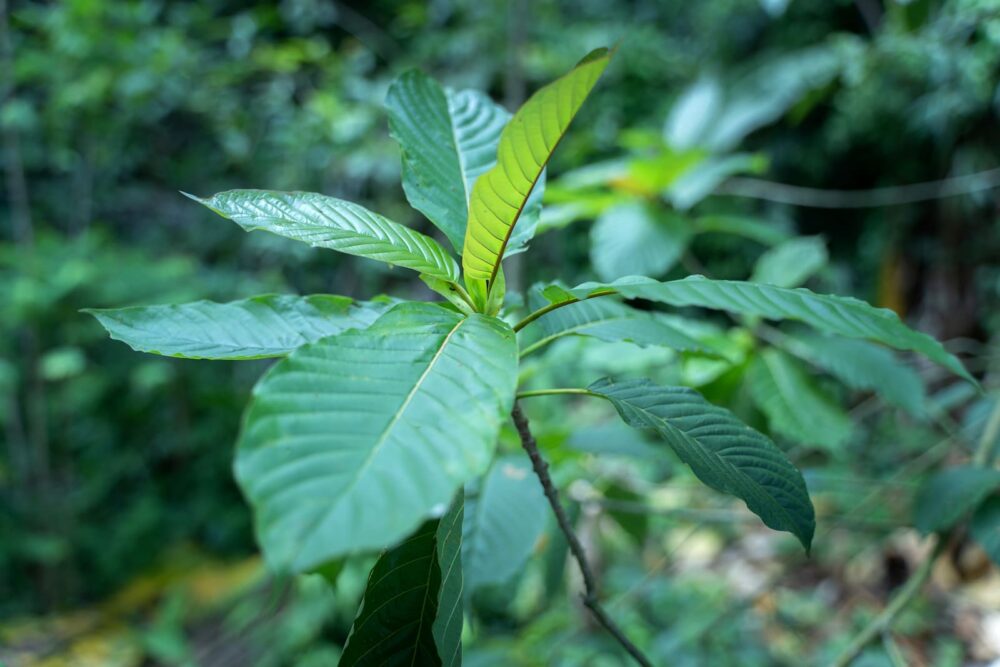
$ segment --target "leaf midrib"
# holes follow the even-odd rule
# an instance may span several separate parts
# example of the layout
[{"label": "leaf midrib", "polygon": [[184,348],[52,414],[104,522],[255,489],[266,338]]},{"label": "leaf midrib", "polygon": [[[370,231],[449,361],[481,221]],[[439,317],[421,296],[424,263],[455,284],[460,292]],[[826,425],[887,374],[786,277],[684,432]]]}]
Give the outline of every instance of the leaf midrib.
[{"label": "leaf midrib", "polygon": [[[337,499],[331,503],[327,510],[319,514],[316,520],[307,529],[300,533],[307,536],[313,533],[326,521],[343,498],[348,496],[360,482],[365,473],[371,465],[377,454],[387,441],[392,430],[400,420],[431,371],[441,358],[451,339],[458,330],[467,322],[470,318],[461,318],[445,337],[426,367],[409,392],[404,400],[382,432],[366,458],[347,486],[342,489]],[[301,541],[295,555],[294,561],[299,561],[303,550],[309,541],[308,537]]]}]

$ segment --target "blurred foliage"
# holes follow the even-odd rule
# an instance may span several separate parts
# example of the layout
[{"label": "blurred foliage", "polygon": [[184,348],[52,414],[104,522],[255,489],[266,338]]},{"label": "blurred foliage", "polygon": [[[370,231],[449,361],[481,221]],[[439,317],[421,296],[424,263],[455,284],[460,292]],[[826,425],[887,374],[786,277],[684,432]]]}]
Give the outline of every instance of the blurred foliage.
[{"label": "blurred foliage", "polygon": [[[11,664],[326,665],[337,657],[368,570],[354,563],[333,592],[318,578],[275,582],[245,559],[255,551],[247,511],[231,479],[229,463],[245,395],[266,364],[205,364],[134,356],[76,311],[88,307],[238,297],[279,290],[357,295],[393,291],[400,279],[391,270],[236,229],[182,198],[177,190],[206,194],[235,186],[318,191],[358,201],[407,225],[429,229],[403,205],[398,156],[381,107],[389,84],[401,71],[417,65],[452,86],[482,89],[509,108],[597,45],[622,42],[614,66],[551,164],[542,237],[507,281],[523,285],[557,275],[567,282],[647,269],[667,277],[701,271],[720,277],[768,276],[864,297],[897,310],[918,327],[949,340],[994,391],[1000,311],[1000,223],[995,189],[903,206],[831,210],[774,203],[772,181],[826,189],[856,189],[916,183],[996,168],[1000,131],[1000,8],[994,0],[724,0],[614,3],[511,0],[198,2],[67,0],[58,3],[6,0],[6,61],[0,65],[0,125],[5,183],[0,208],[0,424],[0,660]],[[683,665],[791,665],[828,658],[876,611],[917,557],[911,510],[918,484],[936,470],[967,461],[997,402],[921,368],[928,401],[924,420],[890,407],[795,347],[795,341],[761,335],[760,323],[721,320],[694,333],[721,353],[713,360],[574,338],[561,341],[521,370],[524,380],[566,387],[603,372],[685,382],[788,442],[788,453],[805,471],[820,519],[813,559],[806,561],[786,537],[761,532],[740,507],[697,489],[687,468],[650,462],[643,438],[614,428],[604,407],[547,399],[530,407],[539,436],[601,568],[611,610],[658,660]],[[468,665],[624,665],[608,639],[582,624],[559,535],[548,527],[514,581],[478,590],[466,629]],[[996,571],[973,547],[962,547],[936,579],[971,600],[950,619],[928,603],[915,605],[896,628],[901,652],[941,666],[996,658],[996,640],[962,619],[996,608]],[[823,419],[828,441],[799,444],[788,416],[752,379],[777,354],[793,395],[812,395],[806,428]],[[801,236],[824,238],[830,254],[804,271],[801,246],[783,261],[779,248]],[[750,180],[751,198],[717,194],[732,175]],[[619,256],[596,257],[592,236],[620,240]],[[875,645],[855,665],[890,665],[886,648]],[[517,454],[510,432],[502,446]]]}]

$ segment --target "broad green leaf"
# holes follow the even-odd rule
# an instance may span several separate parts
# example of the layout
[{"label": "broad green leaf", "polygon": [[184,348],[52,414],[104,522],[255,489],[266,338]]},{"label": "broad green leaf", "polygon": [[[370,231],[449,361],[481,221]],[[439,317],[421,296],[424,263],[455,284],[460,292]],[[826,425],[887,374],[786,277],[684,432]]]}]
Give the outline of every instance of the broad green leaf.
[{"label": "broad green leaf", "polygon": [[829,449],[836,449],[851,437],[852,424],[848,415],[821,390],[796,360],[776,349],[764,349],[752,361],[748,374],[750,394],[767,417],[771,430],[792,440]]},{"label": "broad green leaf", "polygon": [[636,428],[650,428],[663,438],[682,461],[689,465],[696,476],[712,489],[738,497],[771,528],[792,532],[808,551],[815,528],[814,511],[802,476],[772,441],[744,424],[728,411],[706,401],[700,394],[688,388],[659,386],[648,380],[613,381],[602,379],[590,386],[588,390],[610,400],[625,422]]},{"label": "broad green leaf", "polygon": [[[498,140],[511,114],[478,91],[454,91],[442,89],[436,81],[419,71],[404,72],[390,87],[386,101],[392,135],[399,144],[402,152],[403,186],[408,200],[414,208],[420,211],[447,236],[457,251],[462,252],[468,215],[468,202],[475,180],[496,163]],[[541,202],[539,197],[532,206],[526,207],[522,224],[538,217]]]},{"label": "broad green leaf", "polygon": [[1000,470],[973,466],[963,466],[943,470],[933,475],[920,489],[915,500],[914,515],[915,526],[924,533],[929,533],[949,529],[965,515],[974,510],[989,496],[1000,488]]},{"label": "broad green leaf", "polygon": [[236,477],[254,510],[257,534],[269,564],[277,568],[304,571],[341,556],[385,548],[398,542],[452,498],[458,488],[487,470],[499,431],[511,408],[517,373],[516,340],[508,324],[480,315],[465,316],[434,304],[406,303],[397,305],[365,331],[350,331],[303,346],[275,365],[258,384],[246,416],[236,458]]},{"label": "broad green leaf", "polygon": [[751,280],[755,282],[790,288],[799,286],[827,264],[828,255],[825,243],[821,237],[811,236],[793,238],[766,251],[757,261]]},{"label": "broad green leaf", "polygon": [[485,585],[499,585],[509,582],[523,566],[543,532],[547,518],[547,507],[540,484],[525,456],[504,456],[496,461],[476,492],[467,491],[462,548],[462,557],[466,596]]},{"label": "broad green leaf", "polygon": [[591,261],[597,274],[604,280],[612,280],[626,275],[639,274],[658,276],[665,274],[674,265],[687,249],[691,236],[691,227],[684,219],[672,214],[659,214],[648,204],[636,201],[612,207],[600,215],[591,228]]},{"label": "broad green leaf", "polygon": [[917,351],[972,383],[977,384],[955,356],[947,352],[939,342],[927,335],[908,328],[892,310],[874,307],[860,300],[850,297],[817,294],[804,288],[791,289],[738,281],[714,280],[699,276],[691,276],[682,280],[659,282],[643,276],[629,276],[610,283],[587,283],[567,291],[579,300],[604,293],[617,293],[629,299],[639,298],[679,307],[692,306],[726,310],[731,312],[776,320],[788,319],[802,322],[824,332],[854,338],[874,340],[894,348]]},{"label": "broad green leaf", "polygon": [[227,303],[200,301],[182,304],[114,309],[91,309],[83,311],[94,315],[114,340],[122,341],[137,351],[183,358],[234,360],[282,356],[307,343],[350,329],[365,329],[393,304],[388,300],[380,302],[356,302],[347,297],[322,295],[300,297],[288,295],[264,295]]},{"label": "broad green leaf", "polygon": [[463,266],[467,280],[493,282],[514,227],[549,159],[571,122],[608,63],[611,53],[606,49],[600,49],[588,55],[569,73],[535,93],[515,115],[503,130],[498,147],[498,163],[475,181],[470,200],[468,224],[464,241]]},{"label": "broad green leaf", "polygon": [[248,231],[262,230],[310,244],[415,270],[433,277],[454,282],[458,280],[458,267],[454,259],[433,239],[350,202],[314,193],[252,190],[231,190],[204,199],[187,195],[220,215],[232,220]]},{"label": "broad green leaf", "polygon": [[659,346],[681,351],[702,352],[712,353],[708,348],[679,330],[659,314],[640,311],[613,299],[604,298],[577,302],[552,311],[536,320],[521,336],[538,331],[539,337],[528,345],[523,346],[522,356],[542,348],[560,337],[574,335],[593,337],[606,342],[628,342],[641,346]]},{"label": "broad green leaf", "polygon": [[684,211],[694,206],[710,195],[725,181],[731,176],[742,173],[763,173],[766,169],[768,162],[762,155],[739,153],[720,157],[712,157],[694,166],[674,180],[664,191],[664,195],[676,209]]},{"label": "broad green leaf", "polygon": [[430,665],[457,666],[461,664],[462,588],[461,550],[463,506],[460,496],[442,518],[427,521],[410,537],[382,554],[371,571],[358,614],[354,621],[339,664],[343,667],[366,665]]},{"label": "broad green leaf", "polygon": [[903,362],[892,352],[879,345],[861,340],[839,338],[812,333],[791,335],[784,338],[781,344],[782,348],[825,371],[853,389],[874,391],[886,401],[918,416],[924,413],[926,405],[925,387],[919,374]]},{"label": "broad green leaf", "polygon": [[994,495],[986,500],[975,512],[970,523],[970,532],[972,536],[980,545],[994,563],[1000,566],[1000,495]]}]

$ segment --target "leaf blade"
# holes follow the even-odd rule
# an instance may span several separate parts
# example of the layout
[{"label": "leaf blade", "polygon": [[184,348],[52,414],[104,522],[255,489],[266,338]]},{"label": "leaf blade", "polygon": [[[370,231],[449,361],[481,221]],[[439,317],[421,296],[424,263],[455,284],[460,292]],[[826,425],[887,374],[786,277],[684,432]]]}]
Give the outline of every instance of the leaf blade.
[{"label": "leaf blade", "polygon": [[456,635],[453,625],[445,633],[444,628],[454,621],[454,609],[461,611],[461,561],[454,556],[460,548],[463,504],[459,495],[442,518],[429,520],[403,542],[382,554],[371,571],[359,611],[353,623],[339,664],[343,666],[382,664],[459,665],[461,657],[461,622]]},{"label": "leaf blade", "polygon": [[[500,428],[512,404],[517,372],[516,345],[511,328],[498,320],[479,315],[467,317],[433,304],[399,304],[366,331],[350,331],[301,347],[270,370],[255,389],[237,449],[236,478],[255,511],[256,530],[266,558],[275,568],[303,571],[342,556],[386,548],[411,532],[437,508],[448,503],[457,489],[487,469]],[[458,408],[439,399],[460,387],[464,400]]]},{"label": "leaf blade", "polygon": [[973,384],[979,385],[955,356],[947,352],[939,342],[926,334],[910,329],[891,310],[875,307],[852,297],[817,294],[805,288],[784,288],[740,281],[714,280],[695,275],[681,280],[660,282],[641,276],[629,276],[610,283],[586,283],[568,291],[574,298],[585,299],[597,293],[618,293],[628,299],[640,298],[677,307],[696,306],[777,320],[789,319],[802,322],[822,331],[850,338],[873,340],[897,349],[912,350],[920,353]]},{"label": "leaf blade", "polygon": [[498,163],[475,182],[469,202],[469,217],[463,248],[463,268],[467,279],[493,282],[514,227],[549,159],[569,125],[608,63],[612,53],[604,48],[591,53],[566,75],[536,92],[514,116],[504,129],[498,143]]},{"label": "leaf blade", "polygon": [[410,269],[452,282],[458,281],[458,265],[442,246],[431,238],[348,201],[314,193],[255,190],[231,190],[215,194],[209,198],[190,197],[224,217],[232,220],[248,231],[262,230],[309,244]]},{"label": "leaf blade", "polygon": [[125,343],[136,351],[189,359],[242,360],[282,356],[307,343],[354,328],[363,329],[370,325],[391,306],[391,302],[356,302],[347,297],[327,295],[296,296],[286,295],[263,295],[225,303],[202,301],[179,304],[113,309],[89,309],[84,311],[94,316],[108,332],[111,338]]},{"label": "leaf blade", "polygon": [[659,386],[648,380],[612,381],[606,378],[589,386],[589,391],[606,398],[612,403],[626,423],[637,428],[651,428],[661,436],[702,482],[715,490],[738,497],[771,528],[791,532],[808,551],[815,529],[815,514],[802,476],[776,445],[763,435],[747,426],[726,410],[707,402],[700,394],[688,388]]}]

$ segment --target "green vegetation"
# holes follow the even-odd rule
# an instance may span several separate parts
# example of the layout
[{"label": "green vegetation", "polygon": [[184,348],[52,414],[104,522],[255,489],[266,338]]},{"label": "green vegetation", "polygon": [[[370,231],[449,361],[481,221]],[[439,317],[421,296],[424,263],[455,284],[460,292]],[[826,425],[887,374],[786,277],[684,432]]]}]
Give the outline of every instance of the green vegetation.
[{"label": "green vegetation", "polygon": [[71,2],[45,5],[0,2],[0,124],[5,191],[0,257],[5,312],[0,370],[4,444],[0,460],[0,660],[10,665],[330,665],[404,664],[961,665],[994,659],[1000,518],[998,360],[1000,245],[996,216],[1000,14],[991,2],[943,1],[827,3],[720,0],[635,7],[636,16],[602,3],[556,4],[258,2],[247,5]]}]

